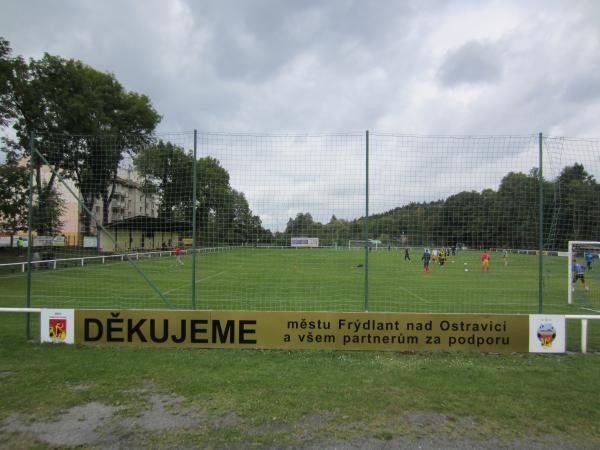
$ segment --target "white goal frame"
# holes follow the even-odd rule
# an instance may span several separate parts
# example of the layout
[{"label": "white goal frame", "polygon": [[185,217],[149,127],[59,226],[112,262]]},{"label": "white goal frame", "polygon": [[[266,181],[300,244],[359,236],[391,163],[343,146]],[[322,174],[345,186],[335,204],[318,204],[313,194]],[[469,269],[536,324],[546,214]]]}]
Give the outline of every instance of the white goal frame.
[{"label": "white goal frame", "polygon": [[573,259],[573,246],[581,246],[590,245],[590,247],[596,247],[600,252],[600,241],[569,241],[568,244],[568,290],[567,288],[568,296],[568,303],[569,305],[573,303],[572,288],[572,283],[573,273],[572,269]]},{"label": "white goal frame", "polygon": [[[367,246],[373,250],[377,251],[379,248],[379,244],[373,240],[369,239],[370,240],[366,241],[363,239],[350,239],[348,242],[348,249],[364,249],[366,245]],[[362,245],[352,245],[354,243],[358,243]]]}]

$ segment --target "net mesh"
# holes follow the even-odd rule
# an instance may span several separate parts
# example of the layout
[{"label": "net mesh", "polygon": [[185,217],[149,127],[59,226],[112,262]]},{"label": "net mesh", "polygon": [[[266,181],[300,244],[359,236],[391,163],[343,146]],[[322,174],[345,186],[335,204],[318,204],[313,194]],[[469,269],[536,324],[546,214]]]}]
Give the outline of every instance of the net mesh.
[{"label": "net mesh", "polygon": [[580,310],[596,312],[600,311],[600,275],[597,262],[600,254],[600,242],[569,242],[569,261],[570,269],[568,282],[569,296],[569,304],[573,305]]},{"label": "net mesh", "polygon": [[[416,136],[370,133],[368,143],[364,133],[317,135],[270,135],[198,133],[194,160],[194,133],[149,136],[37,136],[31,161],[23,150],[15,162],[4,158],[3,174],[32,169],[32,247],[28,253],[25,198],[20,196],[20,226],[10,228],[10,213],[2,211],[3,264],[0,268],[3,306],[22,306],[25,293],[28,255],[32,260],[31,305],[36,306],[154,308],[158,307],[253,310],[301,310],[526,313],[538,312],[540,273],[542,277],[544,312],[568,313],[578,310],[567,302],[568,240],[596,240],[600,234],[599,141],[547,137],[543,139],[543,181],[540,189],[538,136]],[[543,257],[541,271],[538,258],[540,193],[543,197]],[[319,245],[292,245],[292,238],[302,238]],[[489,255],[489,268],[481,262],[484,252]]]},{"label": "net mesh", "polygon": [[[515,251],[537,248],[536,207],[537,189],[536,174],[531,170],[536,166],[537,140],[534,136],[516,137],[445,137],[374,135],[372,142],[370,206],[373,212],[369,225],[373,236],[384,242],[392,241],[401,246],[411,247],[410,264],[415,269],[407,270],[407,264],[397,264],[405,252],[390,250],[387,261],[382,261],[381,271],[387,271],[387,275],[371,285],[371,296],[379,302],[384,310],[471,312],[532,311],[537,306],[536,258],[517,255]],[[483,271],[481,257],[485,250],[490,256],[490,267]],[[424,269],[425,260],[429,260],[429,270]],[[502,259],[506,250],[511,255]]]}]

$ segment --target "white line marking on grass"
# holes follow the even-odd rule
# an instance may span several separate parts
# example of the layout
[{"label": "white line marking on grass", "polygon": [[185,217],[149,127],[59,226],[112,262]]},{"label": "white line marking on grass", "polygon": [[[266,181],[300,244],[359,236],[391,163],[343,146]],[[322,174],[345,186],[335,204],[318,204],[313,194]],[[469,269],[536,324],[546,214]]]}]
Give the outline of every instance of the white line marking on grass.
[{"label": "white line marking on grass", "polygon": [[405,288],[401,286],[397,286],[405,292],[421,301],[429,304],[433,304],[435,302],[432,302],[420,296]]},{"label": "white line marking on grass", "polygon": [[[228,271],[221,271],[221,272],[196,280],[196,284],[221,275],[227,272]],[[187,286],[183,285],[163,292],[164,295],[166,295],[180,289]]]},{"label": "white line marking on grass", "polygon": [[579,307],[579,309],[584,310],[590,311],[598,313],[600,313],[600,310],[596,310],[591,308],[583,307]]}]

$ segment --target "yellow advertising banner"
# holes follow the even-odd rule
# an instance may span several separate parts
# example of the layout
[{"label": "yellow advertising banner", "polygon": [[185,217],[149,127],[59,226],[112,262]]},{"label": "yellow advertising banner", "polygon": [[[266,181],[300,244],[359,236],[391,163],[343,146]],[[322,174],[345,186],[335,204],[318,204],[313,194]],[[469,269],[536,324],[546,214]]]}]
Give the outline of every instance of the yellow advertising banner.
[{"label": "yellow advertising banner", "polygon": [[439,314],[383,313],[204,311],[142,310],[75,310],[75,343],[99,345],[213,348],[366,350],[377,351],[467,351],[490,352],[529,352],[529,315]]}]

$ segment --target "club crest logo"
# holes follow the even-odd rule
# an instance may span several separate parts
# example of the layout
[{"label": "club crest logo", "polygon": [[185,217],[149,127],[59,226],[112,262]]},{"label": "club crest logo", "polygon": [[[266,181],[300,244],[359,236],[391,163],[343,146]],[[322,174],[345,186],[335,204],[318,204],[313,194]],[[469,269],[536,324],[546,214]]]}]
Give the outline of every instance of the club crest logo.
[{"label": "club crest logo", "polygon": [[552,323],[546,322],[548,323],[542,323],[539,327],[537,331],[537,336],[543,348],[550,348],[556,338],[556,331]]},{"label": "club crest logo", "polygon": [[49,321],[49,338],[53,341],[64,341],[67,333],[67,319],[50,318]]}]

